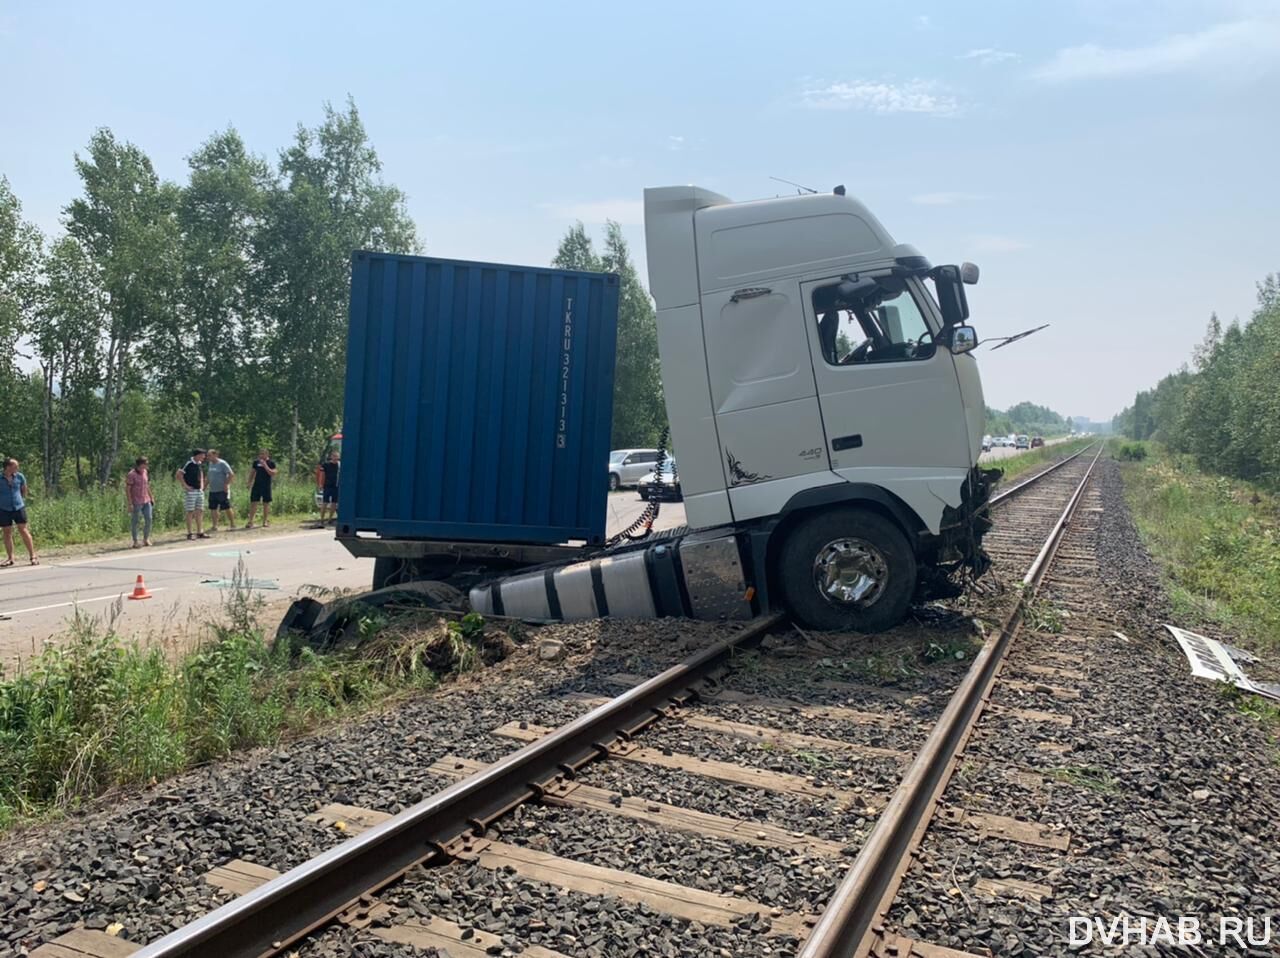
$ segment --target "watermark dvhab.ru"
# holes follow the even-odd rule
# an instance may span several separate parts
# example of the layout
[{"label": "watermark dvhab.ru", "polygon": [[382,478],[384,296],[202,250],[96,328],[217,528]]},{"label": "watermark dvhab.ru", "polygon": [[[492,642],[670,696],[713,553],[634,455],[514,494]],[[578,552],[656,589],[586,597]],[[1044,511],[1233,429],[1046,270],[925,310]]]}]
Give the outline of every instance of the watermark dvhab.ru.
[{"label": "watermark dvhab.ru", "polygon": [[1098,917],[1073,916],[1068,919],[1068,944],[1078,947],[1093,944],[1111,947],[1117,946],[1192,945],[1208,944],[1233,945],[1243,948],[1269,945],[1273,940],[1271,916],[1253,917],[1223,916],[1213,925],[1193,916],[1179,916],[1175,918],[1133,918],[1127,914],[1110,919]]}]

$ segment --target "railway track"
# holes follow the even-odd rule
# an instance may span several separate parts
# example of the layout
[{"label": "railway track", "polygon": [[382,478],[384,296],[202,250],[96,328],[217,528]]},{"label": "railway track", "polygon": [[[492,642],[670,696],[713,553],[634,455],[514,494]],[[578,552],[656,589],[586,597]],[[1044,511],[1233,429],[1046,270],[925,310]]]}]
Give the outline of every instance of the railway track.
[{"label": "railway track", "polygon": [[[527,895],[528,886],[551,887],[592,914],[609,912],[614,901],[655,922],[677,923],[696,939],[699,929],[730,929],[763,954],[945,956],[961,954],[902,936],[887,924],[897,890],[974,728],[986,713],[1037,723],[1055,721],[1046,709],[989,708],[995,684],[1049,698],[1071,689],[1053,682],[1072,672],[1065,664],[1007,666],[1009,651],[1080,507],[1096,457],[1078,454],[1000,494],[997,507],[1018,512],[987,535],[998,577],[1022,576],[997,633],[989,637],[951,696],[905,694],[833,681],[805,681],[770,695],[771,681],[726,683],[747,652],[784,624],[780,617],[761,619],[652,678],[617,673],[608,680],[626,690],[609,698],[586,692],[565,695],[556,709],[583,713],[551,729],[519,718],[494,727],[495,736],[525,744],[491,765],[455,753],[442,755],[430,769],[433,779],[451,784],[399,814],[337,802],[308,815],[312,825],[351,837],[283,875],[246,859],[230,859],[203,877],[233,900],[141,948],[85,931],[35,951],[37,956],[258,956],[311,947],[302,939],[328,926],[403,946],[443,949],[456,958],[520,952],[533,955],[640,953],[567,938]],[[459,917],[446,894],[455,873],[474,883],[479,874],[535,916],[518,935]],[[725,888],[695,863],[706,842],[732,847],[747,866],[722,869],[741,879]],[[1054,846],[1062,838],[1010,819],[978,815],[967,822],[978,834],[992,831]],[[622,823],[621,849],[611,840],[575,840],[576,816]],[[659,851],[633,869],[616,866],[647,846]],[[752,870],[769,872],[770,882],[753,884]]]}]

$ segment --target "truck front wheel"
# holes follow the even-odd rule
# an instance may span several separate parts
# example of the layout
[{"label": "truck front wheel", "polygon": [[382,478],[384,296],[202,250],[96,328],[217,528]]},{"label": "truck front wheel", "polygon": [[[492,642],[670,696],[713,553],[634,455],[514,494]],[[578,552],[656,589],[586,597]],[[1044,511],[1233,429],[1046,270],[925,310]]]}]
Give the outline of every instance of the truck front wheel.
[{"label": "truck front wheel", "polygon": [[845,508],[812,514],[789,531],[778,555],[777,578],[787,610],[802,626],[825,631],[879,632],[897,625],[905,615],[916,585],[916,562],[907,538],[893,522],[877,513],[857,508]]}]

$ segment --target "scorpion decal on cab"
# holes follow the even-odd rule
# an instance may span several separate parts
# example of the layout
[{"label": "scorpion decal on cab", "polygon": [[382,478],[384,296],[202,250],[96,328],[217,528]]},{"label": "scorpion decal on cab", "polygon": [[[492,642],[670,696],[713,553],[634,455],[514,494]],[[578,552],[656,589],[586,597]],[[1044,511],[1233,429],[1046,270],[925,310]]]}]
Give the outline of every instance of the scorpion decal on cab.
[{"label": "scorpion decal on cab", "polygon": [[748,471],[744,469],[741,463],[731,452],[726,449],[727,462],[732,486],[755,483],[772,479],[772,476]]}]

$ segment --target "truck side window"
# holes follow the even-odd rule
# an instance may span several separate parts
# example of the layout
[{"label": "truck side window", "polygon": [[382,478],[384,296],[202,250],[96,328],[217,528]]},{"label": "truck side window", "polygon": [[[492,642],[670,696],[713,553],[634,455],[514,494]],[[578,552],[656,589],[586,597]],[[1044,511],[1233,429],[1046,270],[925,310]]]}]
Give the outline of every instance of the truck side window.
[{"label": "truck side window", "polygon": [[904,278],[892,275],[853,281],[846,279],[816,288],[812,297],[822,355],[828,364],[838,365],[925,359],[933,355],[935,349],[931,330]]}]

